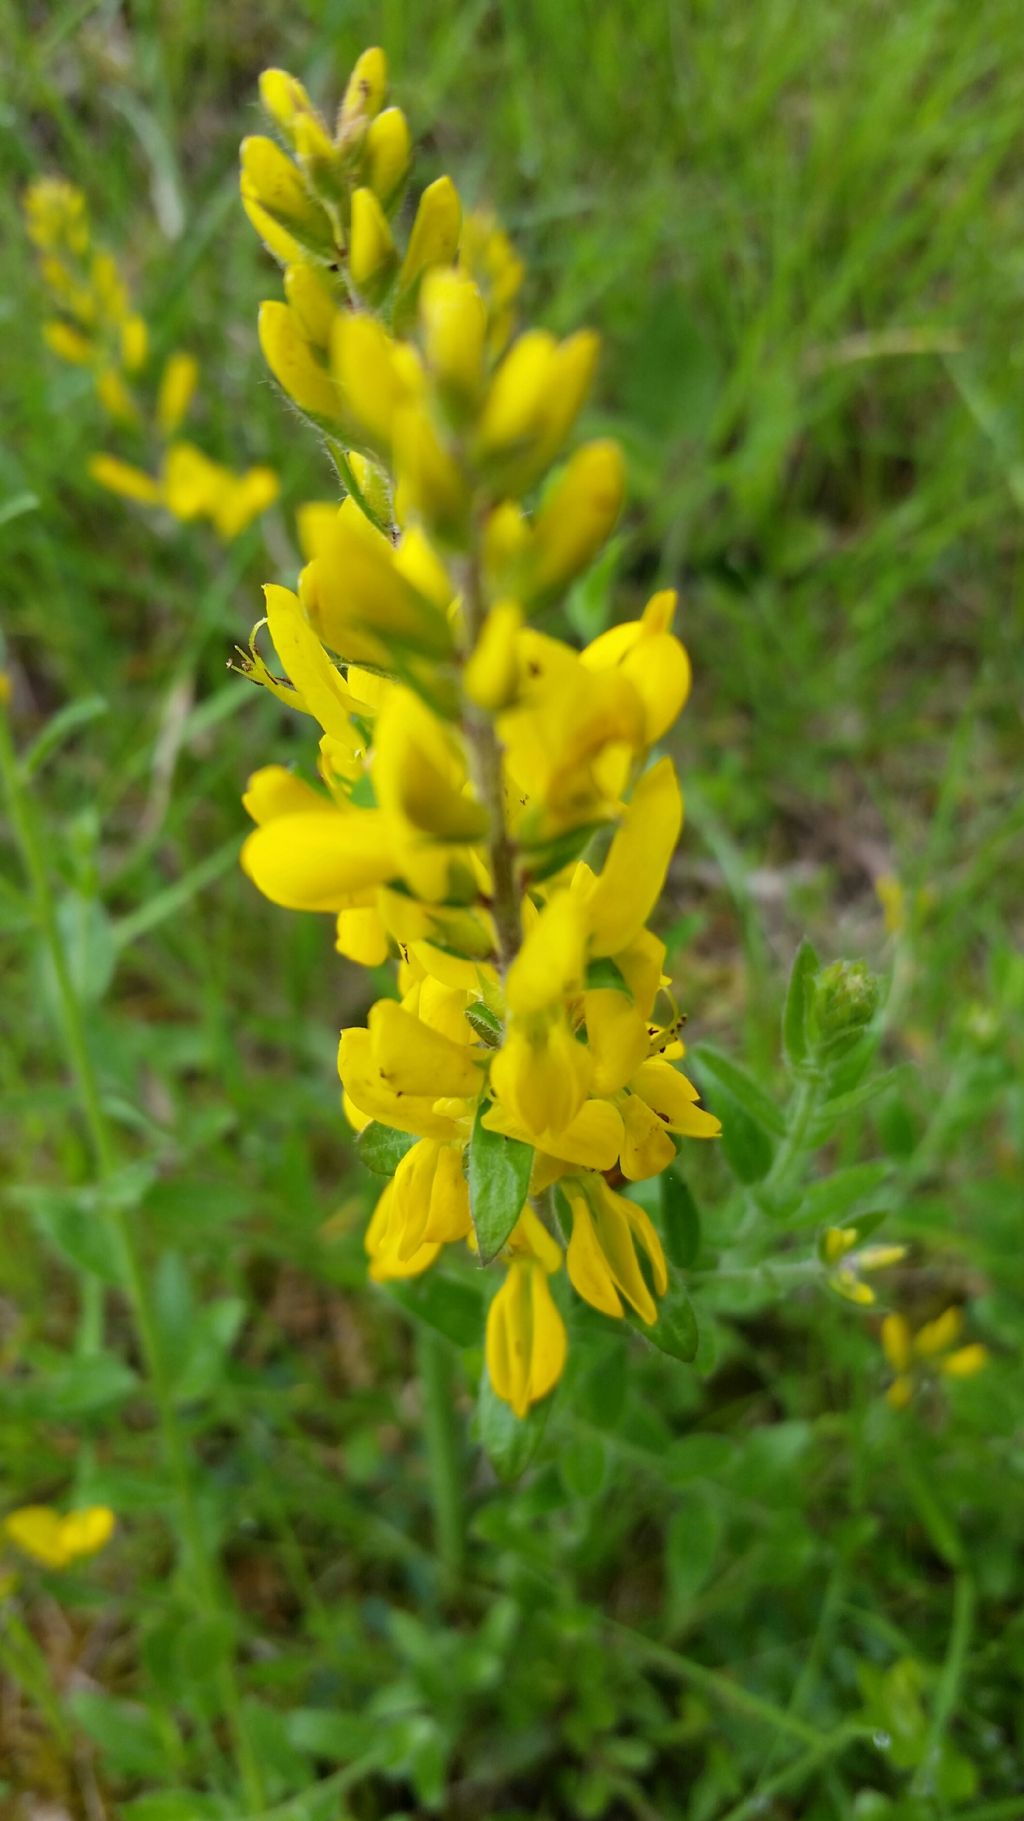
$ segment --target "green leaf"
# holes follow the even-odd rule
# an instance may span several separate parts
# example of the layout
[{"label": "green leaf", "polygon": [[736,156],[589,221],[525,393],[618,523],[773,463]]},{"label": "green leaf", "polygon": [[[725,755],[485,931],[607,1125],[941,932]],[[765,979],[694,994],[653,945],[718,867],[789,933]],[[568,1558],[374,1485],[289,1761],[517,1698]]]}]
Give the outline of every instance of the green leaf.
[{"label": "green leaf", "polygon": [[689,1052],[691,1059],[696,1062],[705,1074],[710,1074],[714,1081],[725,1088],[735,1103],[764,1131],[781,1138],[787,1129],[784,1113],[746,1070],[726,1055],[709,1045],[701,1044]]},{"label": "green leaf", "polygon": [[684,1363],[692,1363],[697,1354],[699,1334],[697,1322],[692,1303],[686,1290],[677,1282],[671,1282],[667,1294],[660,1300],[658,1319],[651,1327],[634,1320],[632,1325],[659,1350]]},{"label": "green leaf", "polygon": [[[79,1001],[84,1005],[94,1005],[102,999],[113,977],[117,960],[117,944],[112,921],[99,899],[70,891],[57,908],[57,920],[68,969]],[[56,999],[58,989],[48,956],[43,964],[49,994]]]},{"label": "green leaf", "polygon": [[417,1141],[415,1137],[375,1121],[368,1124],[355,1140],[356,1152],[362,1163],[375,1174],[386,1177],[392,1176],[401,1160]]},{"label": "green leaf", "polygon": [[677,1623],[684,1617],[694,1598],[709,1577],[717,1554],[722,1528],[719,1506],[709,1491],[695,1485],[686,1495],[683,1507],[674,1514],[669,1523],[666,1535],[666,1575],[670,1623]]},{"label": "green leaf", "polygon": [[79,1688],[70,1695],[68,1703],[73,1719],[100,1749],[107,1769],[144,1780],[159,1779],[166,1773],[167,1761],[163,1729],[153,1714],[140,1704],[114,1698],[97,1689]]},{"label": "green leaf", "polygon": [[292,1747],[315,1758],[345,1761],[361,1756],[371,1748],[375,1740],[376,1724],[363,1713],[352,1713],[330,1708],[296,1708],[288,1713],[285,1721],[286,1735]]},{"label": "green leaf", "polygon": [[481,1265],[487,1265],[498,1254],[510,1235],[526,1202],[534,1151],[529,1144],[489,1131],[481,1121],[487,1106],[482,1103],[476,1116],[467,1154],[470,1205]]},{"label": "green leaf", "polygon": [[675,1169],[669,1169],[660,1178],[660,1205],[661,1227],[667,1255],[671,1263],[681,1269],[690,1269],[698,1255],[701,1241],[701,1225],[699,1209],[687,1184]]},{"label": "green leaf", "polygon": [[847,1216],[864,1200],[876,1198],[877,1192],[890,1174],[890,1166],[884,1162],[870,1162],[851,1166],[809,1186],[804,1192],[789,1224],[796,1228],[842,1224]]},{"label": "green leaf", "polygon": [[616,963],[609,957],[603,957],[589,963],[586,970],[585,990],[604,989],[616,990],[631,999],[633,995],[627,981]]},{"label": "green leaf", "polygon": [[588,1499],[597,1496],[604,1488],[608,1471],[608,1451],[601,1436],[581,1433],[570,1440],[559,1452],[559,1475],[568,1494],[573,1498]]},{"label": "green leaf", "polygon": [[30,1379],[13,1382],[0,1390],[0,1405],[23,1417],[48,1422],[72,1421],[109,1411],[125,1402],[138,1388],[138,1381],[129,1367],[114,1354],[102,1352],[77,1359],[63,1366],[51,1367]]},{"label": "green leaf", "polygon": [[783,1050],[791,1070],[798,1071],[805,1066],[810,1056],[812,1044],[811,1018],[814,981],[819,968],[818,956],[806,936],[798,948],[791,971],[783,1014],[782,1029]]},{"label": "green leaf", "polygon": [[554,1393],[532,1407],[521,1421],[517,1418],[509,1405],[495,1393],[485,1367],[480,1384],[476,1409],[476,1428],[479,1440],[495,1472],[502,1481],[509,1483],[519,1477],[537,1452],[546,1428]]},{"label": "green leaf", "polygon": [[808,1148],[818,1147],[827,1140],[838,1124],[854,1112],[864,1107],[904,1078],[908,1065],[902,1064],[825,1103],[812,1123],[808,1135]]},{"label": "green leaf", "polygon": [[119,1811],[122,1821],[226,1821],[238,1811],[229,1799],[183,1790],[170,1790],[137,1797],[122,1805]]},{"label": "green leaf", "polygon": [[489,1047],[496,1048],[502,1043],[503,1031],[501,1020],[482,1000],[477,1000],[465,1009],[465,1017],[477,1036]]},{"label": "green leaf", "polygon": [[102,1210],[100,1188],[90,1185],[81,1189],[61,1189],[45,1187],[20,1187],[11,1191],[12,1197],[27,1207],[37,1232],[70,1266],[95,1276],[111,1286],[124,1287],[127,1281],[127,1266],[118,1235]]},{"label": "green leaf", "polygon": [[483,1321],[483,1280],[478,1276],[474,1282],[459,1281],[442,1275],[435,1269],[424,1277],[386,1284],[386,1293],[411,1317],[435,1329],[458,1347],[479,1345]]}]

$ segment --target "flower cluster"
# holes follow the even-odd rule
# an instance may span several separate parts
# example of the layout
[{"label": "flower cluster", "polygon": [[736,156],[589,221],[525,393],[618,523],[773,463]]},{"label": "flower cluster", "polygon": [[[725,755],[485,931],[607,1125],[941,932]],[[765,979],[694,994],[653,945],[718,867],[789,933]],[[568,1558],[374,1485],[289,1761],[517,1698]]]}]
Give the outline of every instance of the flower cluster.
[{"label": "flower cluster", "polygon": [[988,1349],[980,1342],[960,1344],[964,1325],[963,1310],[951,1305],[936,1317],[914,1330],[902,1314],[894,1313],[885,1316],[881,1326],[881,1341],[886,1360],[894,1375],[886,1393],[887,1402],[895,1409],[904,1409],[911,1401],[922,1380],[935,1372],[947,1378],[962,1379],[972,1377],[985,1368],[989,1358]]},{"label": "flower cluster", "polygon": [[3,1533],[19,1550],[47,1568],[62,1569],[81,1559],[99,1552],[110,1539],[116,1526],[115,1514],[106,1506],[83,1507],[62,1515],[48,1506],[25,1506],[12,1511],[3,1521]]},{"label": "flower cluster", "polygon": [[196,445],[177,437],[197,387],[200,372],[194,357],[183,351],[172,352],[162,370],[151,412],[144,412],[138,396],[149,366],[149,336],[145,320],[135,309],[127,283],[113,256],[93,243],[86,197],[64,178],[38,178],[24,195],[25,224],[40,256],[40,272],[56,313],[43,324],[43,336],[51,351],[64,361],[91,369],[97,394],[108,414],[128,432],[145,429],[160,452],[154,473],[110,453],[97,453],[88,464],[91,477],[107,489],[138,504],[164,508],[180,521],[207,519],[226,542],[238,536],[278,495],[278,480],[271,469],[259,465],[239,474],[207,457]]},{"label": "flower cluster", "polygon": [[319,724],[319,788],[277,765],[253,775],[244,802],[257,827],[242,851],[247,875],[277,905],[335,915],[339,952],[370,968],[398,958],[397,997],[383,996],[339,1044],[345,1111],[366,1145],[386,1129],[398,1162],[370,1220],[365,1242],[375,1280],[407,1278],[427,1270],[446,1246],[465,1244],[505,1270],[487,1315],[486,1360],[493,1389],[521,1417],[556,1384],[567,1354],[566,1324],[551,1282],[564,1266],[575,1293],[607,1316],[655,1324],[669,1274],[655,1225],[623,1188],[668,1169],[683,1137],[714,1137],[720,1128],[680,1069],[680,1019],[664,974],[665,945],[648,929],[680,831],[683,802],[670,758],[650,758],[688,698],[690,662],[672,628],[675,594],[657,592],[637,621],[614,626],[580,652],[537,623],[588,566],[617,522],[625,488],[621,453],[613,441],[592,441],[563,457],[595,372],[597,337],[515,329],[522,265],[494,221],[464,216],[455,186],[444,176],[423,191],[402,246],[394,225],[411,160],[403,113],[386,106],[386,59],[375,48],[358,60],[332,131],[290,74],[266,71],[260,93],[281,140],[255,136],[242,143],[242,202],[283,269],[285,299],[261,306],[260,345],[283,392],[321,434],[345,490],[340,505],[307,507],[299,522],[306,561],[295,591],[268,585],[265,622],[285,678],[272,674],[253,639],[244,665],[253,678]]}]

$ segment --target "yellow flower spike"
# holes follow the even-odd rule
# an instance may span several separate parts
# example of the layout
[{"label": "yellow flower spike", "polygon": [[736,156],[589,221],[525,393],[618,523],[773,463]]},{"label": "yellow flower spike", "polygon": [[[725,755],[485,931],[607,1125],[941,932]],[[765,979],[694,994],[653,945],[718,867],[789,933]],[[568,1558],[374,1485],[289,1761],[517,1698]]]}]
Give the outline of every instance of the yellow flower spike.
[{"label": "yellow flower spike", "polygon": [[539,1012],[581,992],[584,978],[586,929],[580,907],[568,892],[561,892],[545,906],[530,930],[509,970],[506,985],[506,997],[509,1010],[518,1016]]},{"label": "yellow flower spike", "polygon": [[456,268],[436,267],[425,275],[420,293],[419,310],[427,361],[446,399],[461,410],[471,407],[478,398],[482,384],[487,317],[483,299],[477,286]]},{"label": "yellow flower spike", "polygon": [[480,636],[463,670],[463,687],[468,697],[480,707],[495,712],[509,705],[515,697],[519,679],[517,641],[523,622],[522,610],[514,600],[498,601],[488,612]]},{"label": "yellow flower spike", "polygon": [[955,1345],[963,1330],[963,1312],[961,1308],[953,1306],[943,1311],[937,1318],[921,1327],[914,1336],[914,1353],[920,1358],[932,1358],[947,1351]]},{"label": "yellow flower spike", "polygon": [[92,478],[108,490],[136,503],[150,506],[161,504],[163,497],[163,490],[160,483],[152,476],[137,467],[109,454],[101,453],[88,458],[88,472]]},{"label": "yellow flower spike", "polygon": [[989,1351],[982,1343],[972,1343],[949,1354],[940,1361],[939,1369],[946,1376],[959,1379],[974,1376],[987,1365],[989,1358]]},{"label": "yellow flower spike", "polygon": [[361,810],[344,813],[325,798],[322,810],[280,816],[258,829],[242,844],[241,867],[263,895],[284,908],[335,913],[346,908],[350,894],[387,881],[395,872],[391,835],[386,818],[375,810]]},{"label": "yellow flower spike", "polygon": [[504,1282],[489,1306],[486,1328],[485,1351],[489,1379],[497,1395],[510,1404],[517,1418],[523,1419],[532,1405],[547,1396],[562,1375],[568,1350],[564,1323],[552,1296],[545,1267],[532,1258],[517,1257],[511,1262]]},{"label": "yellow flower spike", "polygon": [[610,1190],[601,1178],[593,1178],[585,1188],[578,1178],[565,1184],[574,1226],[566,1260],[570,1281],[583,1299],[605,1314],[620,1318],[624,1315],[623,1302],[628,1303],[647,1325],[657,1321],[657,1304],[640,1268],[637,1247],[646,1254],[656,1295],[663,1295],[668,1287],[667,1267],[661,1243],[648,1215],[634,1203]]},{"label": "yellow flower spike", "polygon": [[543,598],[564,587],[588,566],[613,529],[622,507],[626,477],[620,446],[609,440],[588,444],[574,455],[545,499],[535,523],[529,574],[531,596]]},{"label": "yellow flower spike", "polygon": [[592,956],[611,956],[624,949],[643,927],[658,900],[682,824],[682,800],[671,761],[665,757],[640,778],[588,902],[591,950]]},{"label": "yellow flower spike", "polygon": [[387,931],[375,905],[352,907],[338,913],[335,946],[338,953],[359,965],[369,968],[383,965],[389,957],[390,945]]},{"label": "yellow flower spike", "polygon": [[352,194],[349,252],[349,271],[353,282],[359,292],[370,301],[377,301],[384,293],[397,260],[397,252],[388,223],[375,193],[369,188],[359,188]]},{"label": "yellow flower spike", "polygon": [[342,313],[336,317],[331,339],[331,368],[353,423],[359,426],[371,446],[389,455],[396,411],[417,399],[422,383],[411,350],[401,350],[378,321],[365,314]]},{"label": "yellow flower spike", "polygon": [[855,1228],[830,1227],[825,1233],[823,1243],[823,1251],[825,1260],[830,1263],[836,1262],[856,1246],[858,1234]]},{"label": "yellow flower spike", "polygon": [[130,315],[121,323],[120,334],[121,359],[127,372],[135,372],[145,364],[148,348],[148,330],[144,321],[139,315]]},{"label": "yellow flower spike", "polygon": [[588,1096],[594,1066],[586,1048],[575,1039],[563,1012],[514,1019],[491,1066],[491,1089],[533,1142],[565,1132],[582,1108]]},{"label": "yellow flower spike", "polygon": [[313,265],[305,261],[289,264],[284,273],[285,296],[304,337],[312,346],[326,351],[329,346],[332,327],[337,308],[334,296]]},{"label": "yellow flower spike", "polygon": [[243,140],[241,148],[241,194],[244,207],[253,225],[270,250],[287,264],[296,261],[306,249],[319,257],[330,258],[334,253],[334,241],[329,218],[323,208],[309,193],[296,166],[273,140],[260,135],[254,135]]},{"label": "yellow flower spike", "polygon": [[339,141],[345,142],[358,132],[380,112],[387,94],[388,82],[388,64],[384,51],[378,47],[371,47],[361,54],[352,71],[338,115],[337,134]]},{"label": "yellow flower spike", "polygon": [[398,302],[396,308],[396,321],[401,328],[415,317],[419,287],[428,268],[452,264],[457,254],[462,214],[460,198],[450,178],[443,176],[427,187],[421,195],[398,280]]},{"label": "yellow flower spike", "polygon": [[385,110],[370,124],[364,144],[364,165],[366,181],[386,212],[392,209],[404,184],[411,162],[411,137],[405,116],[398,107]]},{"label": "yellow flower spike", "polygon": [[275,378],[287,396],[317,423],[335,429],[342,423],[342,410],[337,388],[331,375],[319,361],[303,334],[299,317],[287,304],[267,300],[259,307],[258,334],[263,355]]},{"label": "yellow flower spike", "polygon": [[911,1363],[912,1353],[911,1330],[904,1316],[892,1312],[884,1317],[881,1326],[881,1343],[887,1362],[897,1375],[907,1374]]},{"label": "yellow flower spike", "polygon": [[162,372],[156,406],[157,427],[162,437],[166,439],[176,434],[188,411],[198,381],[199,371],[198,364],[194,357],[186,352],[175,351],[168,359]]},{"label": "yellow flower spike", "polygon": [[261,768],[251,775],[242,798],[243,806],[254,822],[261,826],[284,815],[317,812],[328,806],[322,796],[307,783],[285,767],[276,763]]},{"label": "yellow flower spike", "polygon": [[44,341],[52,353],[69,364],[80,365],[91,365],[95,357],[94,344],[82,332],[57,318],[44,323],[42,332]]},{"label": "yellow flower spike", "polygon": [[485,401],[477,433],[477,450],[484,457],[516,447],[533,433],[544,408],[557,351],[556,339],[545,330],[529,330],[519,337],[498,368]]},{"label": "yellow flower spike", "polygon": [[371,1009],[368,1019],[372,1056],[387,1087],[396,1094],[438,1098],[476,1097],[482,1089],[485,1059],[462,1044],[455,1043],[407,1011],[394,1000],[381,1000]]}]

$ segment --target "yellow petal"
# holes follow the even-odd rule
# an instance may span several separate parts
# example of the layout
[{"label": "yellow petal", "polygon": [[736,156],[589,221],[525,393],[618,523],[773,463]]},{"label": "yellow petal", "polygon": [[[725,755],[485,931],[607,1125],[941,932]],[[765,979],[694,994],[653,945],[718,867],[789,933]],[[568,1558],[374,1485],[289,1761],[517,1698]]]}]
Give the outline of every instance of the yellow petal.
[{"label": "yellow petal", "polygon": [[262,212],[295,243],[326,256],[333,254],[334,244],[329,219],[321,206],[309,193],[296,165],[273,140],[261,135],[252,135],[243,140],[241,148],[241,186],[243,202]]},{"label": "yellow petal", "polygon": [[371,1009],[368,1019],[373,1058],[387,1087],[395,1093],[434,1098],[478,1096],[483,1084],[482,1058],[463,1044],[454,1043],[408,1012],[394,1000],[381,1000]]},{"label": "yellow petal", "polygon": [[631,1079],[631,1089],[647,1102],[665,1123],[667,1129],[688,1137],[712,1138],[720,1135],[721,1123],[718,1118],[697,1105],[697,1091],[687,1079],[669,1063],[657,1058],[644,1062]]},{"label": "yellow petal", "polygon": [[351,500],[345,500],[329,533],[324,550],[312,565],[314,591],[308,613],[321,640],[343,657],[373,662],[374,658],[353,643],[353,634],[366,633],[377,641],[371,649],[388,655],[388,641],[395,640],[414,651],[435,657],[447,655],[452,650],[452,635],[446,616],[419,593],[402,574],[389,541],[374,529]]},{"label": "yellow petal", "polygon": [[197,384],[199,370],[198,363],[192,355],[178,350],[168,358],[162,373],[156,406],[157,424],[162,436],[167,439],[176,433],[186,415]]},{"label": "yellow petal", "polygon": [[375,1119],[398,1130],[420,1136],[451,1140],[466,1140],[470,1134],[471,1108],[456,1101],[457,1111],[445,1110],[451,1103],[437,1102],[434,1095],[419,1096],[398,1093],[383,1080],[372,1054],[372,1041],[368,1029],[353,1028],[342,1032],[338,1053],[339,1074],[344,1087],[346,1104],[366,1120]]},{"label": "yellow petal", "polygon": [[477,398],[482,383],[486,324],[486,309],[478,287],[461,272],[453,268],[437,267],[426,274],[420,291],[419,308],[427,361],[444,393],[458,404],[470,404]]},{"label": "yellow petal", "polygon": [[339,953],[365,967],[381,966],[389,957],[390,948],[387,931],[375,906],[354,907],[338,913],[335,947]]},{"label": "yellow petal", "polygon": [[914,1336],[913,1346],[915,1354],[921,1357],[933,1357],[953,1347],[959,1338],[963,1327],[963,1312],[961,1308],[953,1306],[948,1308],[932,1321],[921,1327]]},{"label": "yellow petal", "polygon": [[[613,1168],[618,1159],[623,1140],[623,1123],[617,1108],[608,1100],[589,1099],[563,1130],[543,1132],[535,1141],[537,1150],[550,1160],[553,1167],[545,1172],[546,1183],[554,1180],[572,1165],[601,1171]],[[530,1132],[509,1106],[496,1101],[483,1117],[483,1123],[487,1129],[529,1142],[533,1141]]]},{"label": "yellow petal", "polygon": [[620,1160],[621,1173],[630,1181],[641,1181],[657,1175],[670,1166],[676,1156],[675,1147],[664,1123],[640,1096],[630,1093],[622,1096],[619,1105],[624,1131]]},{"label": "yellow petal", "polygon": [[[647,1056],[648,1034],[646,1021],[629,995],[613,988],[588,989],[583,999],[588,1048],[594,1062],[594,1093],[601,1095],[615,1093],[624,1086]],[[583,918],[581,908],[576,915]]]},{"label": "yellow petal", "polygon": [[337,388],[331,375],[321,363],[303,334],[299,318],[287,304],[267,300],[259,307],[258,334],[262,352],[269,368],[288,397],[317,422],[336,428],[342,421],[343,415]]},{"label": "yellow petal", "polygon": [[264,589],[269,630],[276,651],[286,674],[300,694],[305,710],[317,719],[326,733],[343,742],[347,741],[351,733],[350,714],[361,705],[348,689],[308,622],[295,593],[278,585],[268,584]]},{"label": "yellow petal", "polygon": [[910,1365],[912,1349],[910,1328],[906,1320],[901,1314],[891,1313],[884,1317],[881,1326],[881,1344],[888,1363],[896,1374],[906,1374]]},{"label": "yellow petal", "polygon": [[447,540],[460,540],[465,530],[469,506],[468,484],[458,463],[439,439],[429,414],[422,405],[412,404],[396,411],[393,427],[394,462],[397,481],[395,497],[397,515],[402,525],[416,517]]},{"label": "yellow petal", "polygon": [[538,1012],[580,992],[583,986],[585,929],[581,908],[568,892],[560,892],[545,906],[524,941],[508,973],[506,995],[509,1008],[515,1014]]},{"label": "yellow petal", "polygon": [[444,175],[424,190],[420,199],[399,278],[400,307],[411,310],[423,275],[429,268],[452,263],[457,255],[462,210],[459,196],[450,178]]},{"label": "yellow petal", "polygon": [[355,190],[351,202],[351,222],[349,248],[349,270],[354,283],[363,296],[375,300],[380,297],[397,258],[397,254],[389,227],[378,200],[372,189],[363,187]]},{"label": "yellow petal", "polygon": [[574,455],[545,499],[535,524],[530,569],[531,596],[548,596],[560,590],[586,568],[609,535],[621,511],[624,494],[625,474],[621,450],[616,443],[609,440],[588,444]]},{"label": "yellow petal", "polygon": [[89,475],[101,485],[120,496],[141,504],[154,505],[161,503],[163,495],[160,483],[153,477],[142,470],[116,457],[102,453],[89,458],[88,467]]},{"label": "yellow petal", "polygon": [[8,1538],[22,1551],[47,1567],[56,1568],[65,1566],[69,1557],[62,1519],[57,1513],[45,1506],[26,1506],[9,1513],[4,1520],[3,1527]]},{"label": "yellow petal", "polygon": [[412,349],[401,350],[376,319],[364,313],[341,312],[336,316],[331,337],[331,368],[352,421],[361,429],[370,445],[384,453],[390,452],[395,415],[400,407],[415,401],[421,386]]},{"label": "yellow petal", "polygon": [[387,93],[388,83],[388,65],[385,53],[380,47],[372,47],[362,52],[352,71],[338,116],[338,134],[341,139],[347,138],[355,124],[371,120],[379,113]]},{"label": "yellow petal", "polygon": [[44,323],[42,332],[45,343],[58,358],[75,365],[89,365],[93,361],[96,351],[92,342],[77,329],[57,318]]},{"label": "yellow petal", "polygon": [[546,1148],[556,1148],[543,1142],[564,1131],[578,1115],[586,1099],[592,1073],[592,1062],[584,1046],[576,1041],[562,1013],[553,1016],[513,1021],[491,1068],[491,1086],[501,1102],[508,1107],[531,1140]]},{"label": "yellow petal", "polygon": [[592,955],[609,956],[626,947],[642,928],[658,900],[682,824],[682,801],[671,760],[664,758],[639,780],[622,824],[616,834],[592,894],[588,907]]},{"label": "yellow petal", "polygon": [[557,350],[555,338],[545,330],[530,330],[519,337],[498,368],[485,402],[478,430],[478,448],[483,455],[504,450],[524,442],[536,428],[544,407]]},{"label": "yellow petal", "polygon": [[307,783],[284,766],[272,764],[258,770],[250,776],[242,800],[243,806],[254,822],[261,826],[283,815],[306,813],[318,813],[323,810],[330,810],[332,806]]},{"label": "yellow petal", "polygon": [[396,1196],[395,1183],[393,1178],[385,1188],[377,1203],[366,1233],[364,1244],[370,1260],[369,1274],[374,1281],[383,1282],[412,1278],[421,1274],[433,1264],[441,1249],[438,1243],[424,1242],[403,1258],[399,1249],[403,1233],[401,1222],[395,1218]]},{"label": "yellow petal", "polygon": [[519,677],[517,638],[522,626],[522,612],[516,601],[506,600],[495,604],[488,612],[478,641],[464,668],[463,685],[466,693],[476,704],[493,712],[506,707],[514,697]]},{"label": "yellow petal", "polygon": [[63,1518],[61,1527],[64,1546],[69,1560],[94,1554],[104,1547],[114,1532],[116,1521],[113,1511],[104,1506],[93,1506],[70,1512]]},{"label": "yellow petal", "polygon": [[411,137],[405,116],[399,108],[393,107],[383,111],[369,126],[364,145],[364,156],[367,182],[386,210],[394,203],[409,170],[411,159]]},{"label": "yellow petal", "polygon": [[510,1404],[517,1417],[523,1419],[531,1406],[547,1395],[561,1376],[568,1350],[564,1324],[552,1297],[545,1270],[533,1260],[517,1259],[510,1266],[504,1284],[493,1299],[488,1312],[486,1332],[486,1355],[489,1378],[497,1395]]},{"label": "yellow petal", "polygon": [[940,1369],[946,1376],[957,1378],[965,1378],[974,1376],[986,1366],[989,1356],[988,1350],[982,1343],[973,1343],[956,1350],[940,1361]]},{"label": "yellow petal", "polygon": [[350,893],[383,882],[392,875],[394,865],[387,822],[378,810],[359,810],[345,815],[326,802],[323,811],[287,815],[274,819],[248,837],[241,851],[241,866],[263,895],[285,908],[336,913],[345,908]]},{"label": "yellow petal", "polygon": [[312,265],[304,260],[289,265],[285,270],[284,283],[286,298],[304,338],[315,347],[326,350],[329,344],[332,327],[337,308],[334,295]]}]

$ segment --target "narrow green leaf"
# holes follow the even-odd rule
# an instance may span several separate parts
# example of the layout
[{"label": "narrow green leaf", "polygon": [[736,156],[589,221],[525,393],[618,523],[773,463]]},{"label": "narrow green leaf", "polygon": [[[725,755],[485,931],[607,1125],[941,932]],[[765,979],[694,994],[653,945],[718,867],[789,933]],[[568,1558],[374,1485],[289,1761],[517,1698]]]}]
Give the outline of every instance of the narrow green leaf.
[{"label": "narrow green leaf", "polygon": [[710,1045],[701,1044],[689,1052],[691,1059],[716,1082],[724,1086],[734,1100],[762,1130],[781,1138],[786,1130],[784,1113],[745,1069],[729,1057]]},{"label": "narrow green leaf", "polygon": [[96,1188],[80,1191],[43,1188],[26,1188],[17,1190],[17,1198],[27,1206],[37,1232],[70,1266],[86,1272],[115,1287],[123,1287],[127,1281],[126,1261],[115,1229],[104,1216]]},{"label": "narrow green leaf", "polygon": [[675,1169],[669,1169],[660,1178],[660,1200],[661,1228],[667,1255],[671,1263],[682,1269],[691,1268],[699,1251],[701,1239],[701,1225],[699,1209],[688,1186]]},{"label": "narrow green leaf", "polygon": [[689,1295],[679,1282],[671,1282],[667,1294],[660,1300],[658,1320],[651,1327],[634,1320],[631,1325],[659,1350],[672,1357],[685,1363],[692,1363],[697,1356],[699,1337],[697,1320]]},{"label": "narrow green leaf", "polygon": [[392,1176],[401,1160],[417,1141],[415,1137],[375,1121],[365,1127],[355,1140],[355,1149],[360,1160],[372,1173],[385,1177]]},{"label": "narrow green leaf", "polygon": [[683,1505],[670,1520],[666,1537],[666,1575],[669,1611],[673,1622],[680,1621],[712,1571],[720,1540],[722,1527],[720,1510],[711,1493],[704,1487],[695,1484],[688,1492]]},{"label": "narrow green leaf", "polygon": [[798,948],[791,971],[783,1015],[782,1034],[784,1053],[791,1069],[798,1070],[806,1064],[811,1050],[811,1011],[813,996],[813,983],[819,967],[818,955],[806,936]]},{"label": "narrow green leaf", "polygon": [[820,1146],[831,1134],[837,1125],[853,1112],[862,1108],[887,1091],[898,1081],[903,1080],[908,1065],[902,1064],[827,1102],[821,1107],[808,1135],[808,1148]]},{"label": "narrow green leaf", "polygon": [[478,1111],[468,1149],[468,1178],[471,1212],[478,1245],[480,1263],[485,1266],[496,1256],[506,1242],[526,1202],[534,1151],[531,1145],[488,1131],[481,1121],[487,1106],[482,1105]]},{"label": "narrow green leaf", "polygon": [[501,1020],[482,1000],[477,1000],[466,1008],[465,1017],[475,1033],[488,1047],[497,1048],[501,1044],[503,1032]]},{"label": "narrow green leaf", "polygon": [[890,1166],[884,1162],[871,1162],[851,1166],[809,1186],[803,1194],[790,1224],[798,1228],[820,1225],[840,1224],[865,1199],[874,1198],[890,1173]]}]

